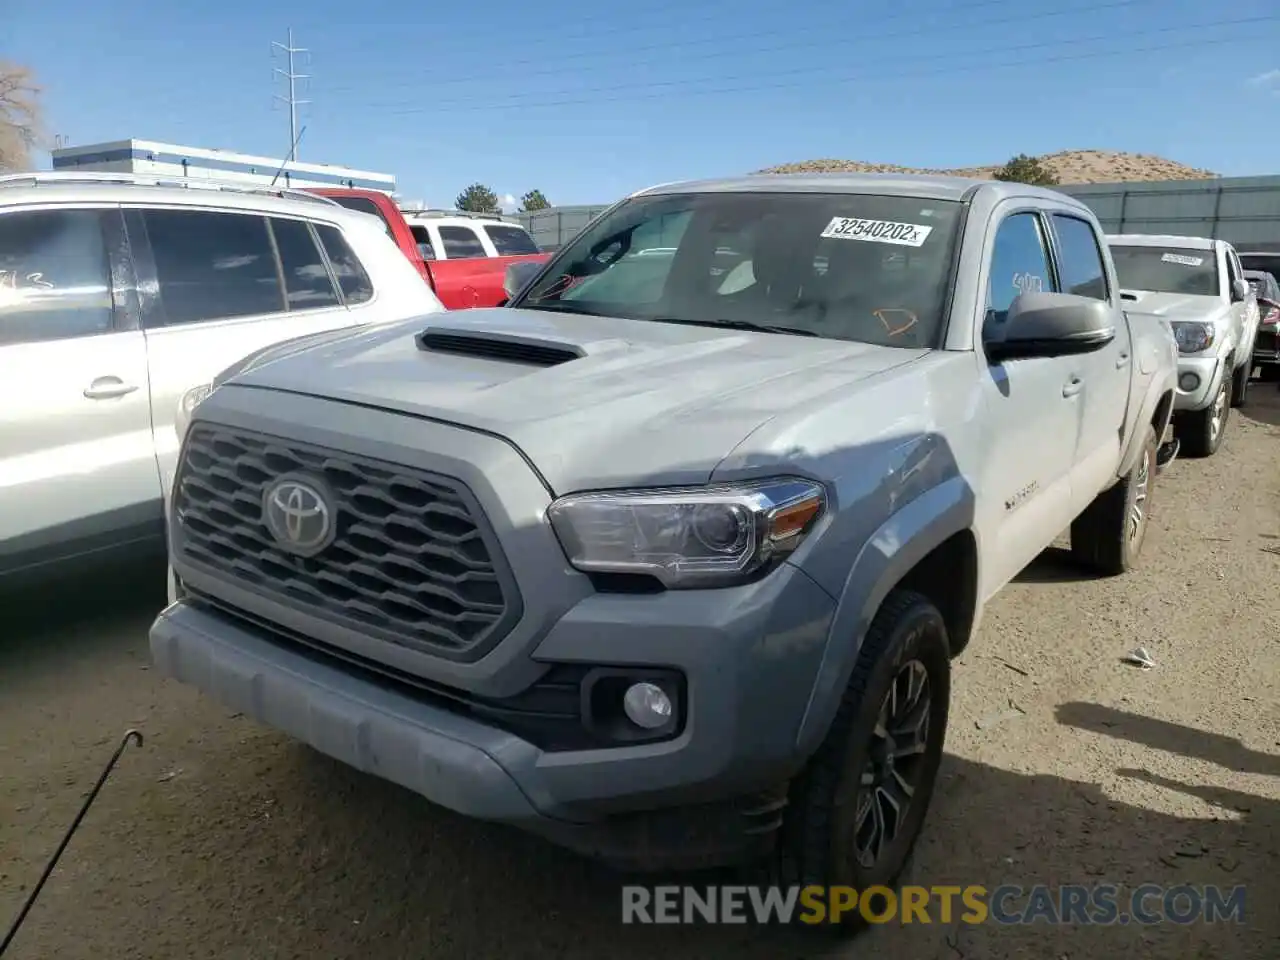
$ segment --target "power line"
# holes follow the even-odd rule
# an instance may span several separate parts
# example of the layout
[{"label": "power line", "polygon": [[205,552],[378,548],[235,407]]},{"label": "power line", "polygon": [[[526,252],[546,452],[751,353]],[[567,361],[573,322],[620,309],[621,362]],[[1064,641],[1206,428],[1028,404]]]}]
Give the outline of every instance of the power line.
[{"label": "power line", "polygon": [[[761,38],[762,30],[756,29],[747,33],[725,34],[691,40],[670,40],[627,47],[625,51],[593,49],[574,53],[556,52],[553,56],[557,63],[596,58],[616,59],[637,52],[677,49]],[[641,27],[629,26],[566,37],[562,32],[543,38],[525,38],[522,43],[527,46],[542,43],[561,45],[566,39],[580,39],[595,42],[600,38],[618,34],[632,35],[639,30],[658,29],[685,33],[688,25],[723,20],[723,14],[697,18],[681,17],[677,23],[660,23]],[[1006,16],[984,21],[958,23],[950,26],[934,26],[921,31],[896,32],[885,35],[866,35],[859,31],[857,39],[866,40],[918,35],[981,25],[1016,23],[1024,20],[1091,11],[1093,6],[1038,14],[1026,18]],[[493,65],[507,68],[547,63],[548,55],[533,58],[488,60],[490,67],[485,73],[456,77],[430,78],[431,87],[493,79]],[[1010,6],[1023,7],[1026,0],[978,0],[970,3],[959,3],[947,8],[945,12],[959,14],[990,7]],[[830,43],[832,26],[842,26],[857,29],[867,22],[867,17],[858,14],[851,21],[823,26],[824,39],[817,43],[809,42],[799,46],[813,46]],[[790,44],[760,49],[739,48],[719,55],[735,56],[796,48]],[[920,19],[918,10],[876,18],[875,23],[886,23],[904,19]],[[326,93],[359,91],[362,87],[344,85],[324,88]],[[1154,0],[1125,0],[1105,6],[1122,6],[1154,2]],[[423,79],[396,81],[393,86],[421,86]],[[522,71],[518,79],[544,74],[549,71]]]},{"label": "power line", "polygon": [[[879,42],[893,39],[918,38],[959,29],[1004,25],[1018,25],[1059,16],[1094,13],[1152,3],[1156,0],[1107,0],[1103,2],[1023,16],[1004,16],[982,20],[967,20],[960,24],[935,26],[858,35],[857,42]],[[832,43],[831,36],[822,39],[792,42],[763,47],[737,47],[698,55],[700,60],[736,57],[828,46]],[[629,48],[627,54],[649,50],[665,50],[744,40],[759,39],[759,31],[741,35],[700,39]],[[492,71],[487,75],[451,77],[431,81],[433,88],[452,84],[471,83],[492,78]],[[378,109],[416,105],[421,102],[419,98],[383,103],[363,103],[362,106]],[[536,71],[522,71],[519,79],[542,75],[555,75],[562,72],[560,67]],[[628,59],[627,67],[654,66],[654,61]],[[574,91],[553,90],[527,94],[532,97],[551,96]],[[994,3],[1005,3],[1009,0],[984,0],[972,7],[990,6]],[[616,52],[603,51],[586,54],[592,56],[619,57]],[[479,97],[438,101],[437,103],[464,102],[483,99]],[[392,86],[417,86],[418,80]],[[660,85],[699,81],[663,81]],[[344,88],[330,88],[325,92],[334,92]],[[924,59],[936,59],[936,55],[926,55]],[[558,62],[569,58],[557,56]],[[738,79],[732,77],[707,79]],[[842,52],[848,57],[848,48]]]},{"label": "power line", "polygon": [[[904,71],[896,69],[897,57],[893,62],[895,68],[887,73],[883,69],[873,72],[833,75],[824,70],[820,73],[827,85],[856,83],[897,82],[906,77],[940,76],[1054,63],[1097,59],[1234,43],[1258,38],[1250,36],[1234,36],[1214,39],[1200,39],[1139,47],[1127,46],[1117,50],[1096,51],[1002,62],[989,61],[932,70]],[[387,112],[391,116],[465,112],[473,113],[480,109],[527,109],[662,100],[674,97],[713,96],[754,92],[762,92],[806,86],[812,81],[806,79],[710,89],[688,89],[612,97],[559,100],[539,100],[499,103],[478,109],[474,102],[446,104],[437,103]],[[1249,25],[1280,20],[1280,15],[1191,25],[1132,33],[1120,38],[1109,35],[1104,39],[1117,39],[1129,42],[1135,37],[1209,27]],[[968,56],[1017,50],[1053,48],[1091,41],[1099,38],[1080,38],[1073,41],[1054,41],[1017,47],[1004,46],[981,51],[969,51]],[[591,87],[581,92],[595,92]]]},{"label": "power line", "polygon": [[309,52],[306,48],[294,47],[293,42],[293,35],[291,26],[287,33],[287,42],[283,44],[272,40],[273,54],[276,48],[287,55],[287,71],[275,67],[273,73],[287,80],[288,96],[273,95],[274,99],[286,103],[289,108],[290,132],[290,148],[288,157],[289,161],[297,161],[298,123],[298,105],[309,104],[310,100],[299,100],[296,95],[296,81],[308,79],[310,75],[295,73],[295,55]]}]

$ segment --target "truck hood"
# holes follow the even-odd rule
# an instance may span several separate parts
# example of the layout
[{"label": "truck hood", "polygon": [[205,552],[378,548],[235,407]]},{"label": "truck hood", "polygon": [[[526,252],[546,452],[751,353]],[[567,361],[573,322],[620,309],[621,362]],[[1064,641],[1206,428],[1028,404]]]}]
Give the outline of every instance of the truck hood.
[{"label": "truck hood", "polygon": [[1122,304],[1127,312],[1160,317],[1173,321],[1177,320],[1214,321],[1228,312],[1228,306],[1219,297],[1177,294],[1125,289]]},{"label": "truck hood", "polygon": [[762,423],[813,398],[911,362],[928,351],[882,347],[824,339],[538,311],[498,308],[439,313],[388,326],[325,334],[272,347],[249,358],[226,382],[345,401],[456,424],[508,438],[532,461],[554,493],[642,484],[706,483],[717,464]]}]

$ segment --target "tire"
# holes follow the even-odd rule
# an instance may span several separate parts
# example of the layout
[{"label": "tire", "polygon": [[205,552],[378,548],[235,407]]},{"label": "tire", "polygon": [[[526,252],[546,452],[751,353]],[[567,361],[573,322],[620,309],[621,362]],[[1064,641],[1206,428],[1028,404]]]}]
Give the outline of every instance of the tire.
[{"label": "tire", "polygon": [[[781,885],[851,886],[860,893],[873,885],[893,888],[907,863],[924,822],[942,758],[950,695],[950,649],[946,625],[937,608],[922,595],[909,591],[894,591],[887,597],[870,626],[832,725],[820,747],[792,786],[772,882]],[[874,734],[888,715],[886,726],[901,739],[913,720],[924,727],[919,736],[920,752],[876,761],[894,746]],[[896,831],[878,857],[865,861],[857,855],[859,838],[869,842],[870,834],[856,830],[859,823],[874,827],[877,810],[884,827],[895,821]],[[843,915],[836,930],[851,934],[866,924],[860,908]],[[869,793],[859,785],[864,771],[883,778]],[[892,801],[905,802],[905,815],[892,818]],[[894,703],[907,722],[894,723]],[[903,781],[912,785],[908,796],[904,796]]]},{"label": "tire", "polygon": [[1185,454],[1194,457],[1207,457],[1213,455],[1220,447],[1229,423],[1231,380],[1225,376],[1214,399],[1202,410],[1192,411],[1182,414],[1177,427],[1178,436]]},{"label": "tire", "polygon": [[1131,569],[1138,560],[1149,523],[1150,496],[1156,473],[1157,440],[1154,428],[1148,425],[1142,454],[1135,466],[1113,486],[1101,493],[1072,524],[1070,533],[1071,551],[1076,560],[1107,576],[1119,575]]},{"label": "tire", "polygon": [[1251,361],[1246,361],[1243,365],[1234,371],[1232,379],[1230,405],[1234,408],[1240,408],[1246,403],[1252,372],[1253,366]]},{"label": "tire", "polygon": [[1275,382],[1280,381],[1280,364],[1274,364],[1269,363],[1258,365],[1259,375],[1259,379],[1263,382]]}]

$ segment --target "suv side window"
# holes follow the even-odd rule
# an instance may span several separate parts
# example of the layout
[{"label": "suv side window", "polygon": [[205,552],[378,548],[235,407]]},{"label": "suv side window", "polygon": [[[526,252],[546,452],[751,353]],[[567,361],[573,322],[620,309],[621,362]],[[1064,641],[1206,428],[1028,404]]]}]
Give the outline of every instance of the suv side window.
[{"label": "suv side window", "polygon": [[372,299],[374,291],[369,277],[356,255],[338,228],[328,225],[315,224],[316,229],[339,284],[345,303],[349,306],[364,303]]},{"label": "suv side window", "polygon": [[1063,291],[1070,294],[1105,301],[1109,300],[1104,263],[1095,232],[1087,221],[1063,214],[1053,214],[1052,218],[1059,245],[1059,269]]},{"label": "suv side window", "polygon": [[286,307],[266,217],[256,214],[186,210],[143,210],[142,214],[150,243],[167,326],[282,312]]},{"label": "suv side window", "polygon": [[304,310],[338,306],[340,302],[322,255],[307,224],[302,221],[272,217],[271,224],[285,280],[287,301],[290,310]]},{"label": "suv side window", "polygon": [[482,242],[478,234],[471,227],[455,226],[439,226],[439,233],[448,259],[460,259],[486,257],[486,253]]},{"label": "suv side window", "polygon": [[1032,212],[1012,214],[1000,223],[995,237],[988,279],[987,320],[1002,324],[1014,299],[1023,292],[1055,292],[1057,288],[1039,215]]},{"label": "suv side window", "polygon": [[426,261],[433,261],[437,259],[435,248],[429,231],[426,227],[419,225],[412,225],[410,229],[416,245],[420,258]]},{"label": "suv side window", "polygon": [[46,210],[0,214],[0,346],[89,336],[110,332],[113,322],[111,280],[100,214],[91,210]]}]

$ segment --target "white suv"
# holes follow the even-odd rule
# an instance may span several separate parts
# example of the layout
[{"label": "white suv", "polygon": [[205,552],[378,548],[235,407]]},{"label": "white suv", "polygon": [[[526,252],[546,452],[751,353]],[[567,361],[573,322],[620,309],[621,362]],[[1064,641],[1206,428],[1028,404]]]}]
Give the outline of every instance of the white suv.
[{"label": "white suv", "polygon": [[38,173],[0,177],[0,585],[19,572],[34,572],[117,548],[164,547],[163,499],[178,451],[174,423],[181,400],[246,354],[276,342],[316,332],[401,320],[443,310],[439,301],[374,218],[306,192],[114,174]]}]

